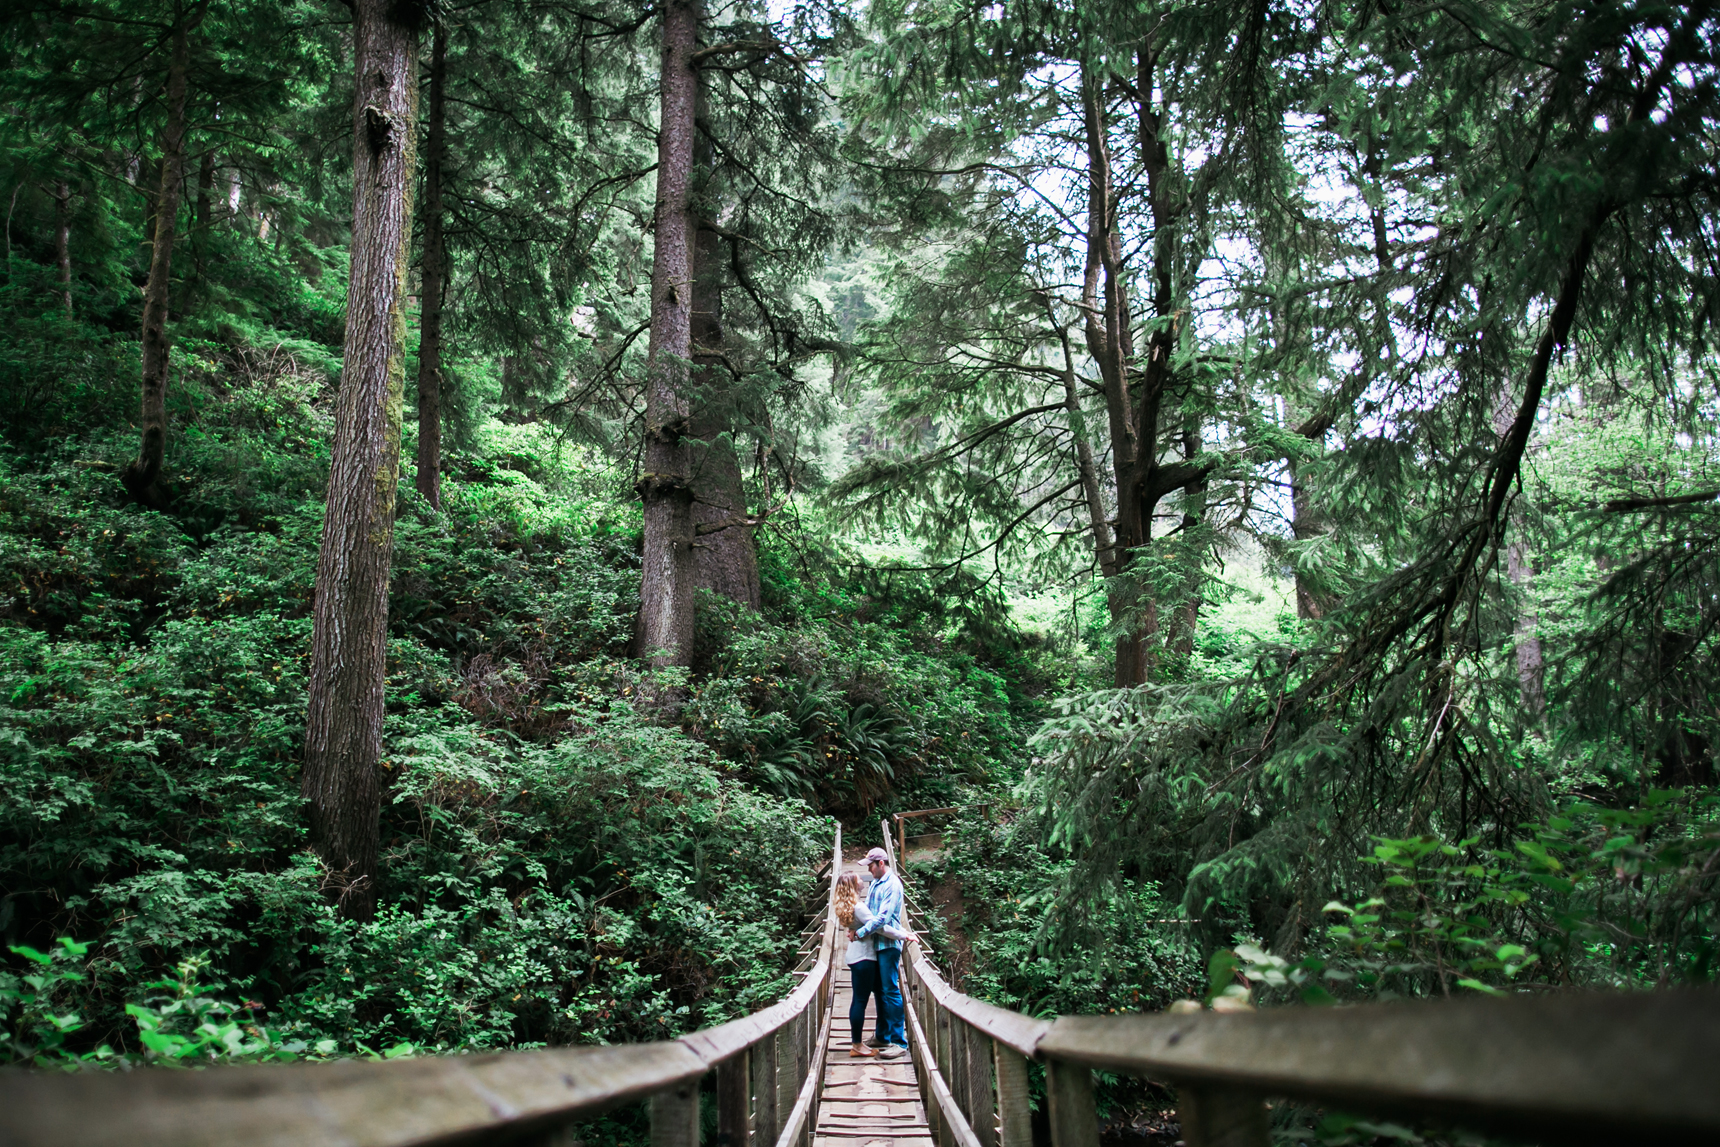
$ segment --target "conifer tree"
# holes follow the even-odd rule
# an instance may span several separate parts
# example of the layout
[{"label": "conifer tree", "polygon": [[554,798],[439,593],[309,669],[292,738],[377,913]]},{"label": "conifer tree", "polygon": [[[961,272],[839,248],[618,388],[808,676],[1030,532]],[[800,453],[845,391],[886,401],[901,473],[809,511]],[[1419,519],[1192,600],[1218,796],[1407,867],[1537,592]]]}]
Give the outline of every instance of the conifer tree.
[{"label": "conifer tree", "polygon": [[442,426],[441,401],[443,382],[443,317],[449,266],[445,242],[443,195],[447,149],[446,98],[447,70],[447,32],[442,21],[436,22],[429,70],[422,258],[420,335],[418,377],[416,489],[432,508],[440,508],[440,486]]},{"label": "conifer tree", "polygon": [[644,420],[645,458],[638,489],[644,504],[644,544],[638,652],[658,664],[688,664],[692,656],[694,571],[690,437],[689,380],[693,299],[692,243],[697,228],[690,209],[698,78],[694,64],[699,6],[687,0],[669,0],[662,9],[657,166],[651,287],[651,309]]},{"label": "conifer tree", "polygon": [[209,0],[192,5],[175,4],[172,12],[171,45],[165,80],[165,121],[162,129],[159,191],[154,197],[150,268],[144,295],[142,327],[141,441],[138,455],[126,468],[121,478],[133,498],[141,504],[160,509],[168,499],[159,484],[165,457],[167,426],[166,400],[169,350],[167,332],[171,267],[183,187],[187,126],[186,114],[190,64],[190,36],[206,15]]},{"label": "conifer tree", "polygon": [[326,513],[317,573],[302,787],[308,804],[313,842],[338,883],[341,914],[354,919],[370,919],[376,903],[385,652],[405,369],[406,289],[417,146],[418,42],[425,8],[386,0],[355,0],[354,218],[344,357]]}]

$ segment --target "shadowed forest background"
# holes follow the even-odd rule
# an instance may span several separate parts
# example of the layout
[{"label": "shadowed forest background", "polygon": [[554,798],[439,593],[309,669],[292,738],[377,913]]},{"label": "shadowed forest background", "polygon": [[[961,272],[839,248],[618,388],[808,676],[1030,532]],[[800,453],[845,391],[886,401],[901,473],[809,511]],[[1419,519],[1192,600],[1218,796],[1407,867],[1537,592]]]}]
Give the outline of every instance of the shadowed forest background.
[{"label": "shadowed forest background", "polygon": [[[8,5],[0,29],[5,266],[0,299],[0,825],[0,1058],[39,1066],[422,1053],[661,1038],[748,1013],[780,996],[833,817],[868,839],[891,811],[959,805],[940,860],[909,875],[944,890],[932,944],[960,943],[964,991],[1036,1014],[1160,1009],[1185,996],[1267,1004],[1707,982],[1714,972],[1720,857],[1720,459],[1715,321],[1720,315],[1719,19],[1706,3],[1098,3],[646,4],[545,0],[98,0]],[[1115,1111],[1140,1096],[1106,1082]]]}]

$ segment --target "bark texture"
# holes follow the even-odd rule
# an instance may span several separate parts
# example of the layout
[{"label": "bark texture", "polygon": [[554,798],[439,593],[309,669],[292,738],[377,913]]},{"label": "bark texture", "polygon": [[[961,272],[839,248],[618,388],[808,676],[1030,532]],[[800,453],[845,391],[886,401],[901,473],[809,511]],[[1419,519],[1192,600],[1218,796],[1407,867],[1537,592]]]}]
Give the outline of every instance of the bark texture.
[{"label": "bark texture", "polygon": [[1057,322],[1048,295],[1045,300],[1048,318],[1057,330],[1063,354],[1064,366],[1062,377],[1064,400],[1084,502],[1087,508],[1096,561],[1103,578],[1110,579],[1117,574],[1116,551],[1112,541],[1106,507],[1084,413],[1081,404],[1074,358],[1067,329]]},{"label": "bark texture", "polygon": [[[696,540],[694,547],[694,585],[758,611],[763,607],[754,526],[735,522],[748,516],[742,472],[730,432],[733,421],[723,403],[697,400],[691,420],[694,455],[692,524]],[[713,396],[724,386],[722,308],[722,238],[713,228],[699,227],[694,248],[691,336],[694,396]]]},{"label": "bark texture", "polygon": [[690,179],[693,165],[697,84],[692,58],[696,45],[698,12],[695,4],[672,0],[663,7],[658,154],[647,388],[645,470],[636,487],[643,501],[644,548],[637,653],[657,665],[687,665],[692,659],[694,576],[688,377],[691,349],[693,221],[690,210]]},{"label": "bark texture", "polygon": [[356,71],[353,235],[344,358],[327,508],[317,575],[303,789],[308,802],[312,841],[325,861],[344,917],[368,920],[375,909],[388,590],[402,427],[406,287],[416,153],[416,27],[401,20],[412,13],[392,0],[356,0],[355,16]]},{"label": "bark texture", "polygon": [[165,328],[169,317],[171,263],[184,176],[190,33],[202,21],[207,2],[181,12],[173,28],[166,86],[166,118],[163,130],[159,188],[154,200],[151,260],[145,291],[141,344],[141,435],[139,453],[122,474],[122,482],[134,501],[157,509],[165,507],[169,497],[161,482],[167,433],[166,400],[170,349]]},{"label": "bark texture", "polygon": [[440,24],[433,33],[427,117],[428,126],[425,160],[425,208],[422,274],[421,333],[419,351],[416,489],[432,507],[440,509],[442,346],[442,322],[447,273],[442,190],[446,145],[445,96],[446,70],[446,31]]}]

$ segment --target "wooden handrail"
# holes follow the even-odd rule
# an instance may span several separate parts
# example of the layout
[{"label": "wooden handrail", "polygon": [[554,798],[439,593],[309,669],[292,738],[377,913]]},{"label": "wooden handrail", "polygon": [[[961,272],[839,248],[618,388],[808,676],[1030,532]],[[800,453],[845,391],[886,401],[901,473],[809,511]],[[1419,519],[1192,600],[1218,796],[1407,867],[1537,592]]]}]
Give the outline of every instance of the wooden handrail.
[{"label": "wooden handrail", "polygon": [[[949,987],[924,953],[911,944],[901,965],[928,1113],[934,1113],[941,1147],[1023,1147],[1031,1145],[1025,1069],[1028,1058],[1045,1064],[1053,1147],[1096,1147],[1098,1129],[1092,1102],[1092,1068],[1149,1078],[1177,1086],[1183,1140],[1191,1147],[1265,1147],[1269,1139],[1266,1099],[1284,1097],[1354,1111],[1569,1142],[1720,1142],[1720,1090],[1711,1075],[1720,1058],[1720,994],[1710,990],[1632,993],[1563,993],[1551,996],[1284,1009],[1254,1014],[1148,1014],[1037,1019],[977,1001]],[[885,850],[897,857],[885,822]]]},{"label": "wooden handrail", "polygon": [[42,1074],[0,1071],[0,1147],[65,1147],[84,1144],[123,1144],[127,1147],[229,1147],[304,1147],[308,1144],[397,1147],[494,1141],[526,1142],[613,1107],[650,1097],[653,1147],[697,1147],[698,1081],[712,1068],[719,1072],[719,1122],[740,1133],[736,1147],[811,1147],[807,1129],[815,1124],[815,1098],[802,1107],[799,1097],[817,1091],[821,1024],[828,1030],[835,948],[834,879],[843,861],[839,828],[823,871],[831,877],[816,962],[802,981],[780,1002],[747,1017],[664,1042],[377,1062],[227,1066],[198,1071],[147,1069],[122,1073]]},{"label": "wooden handrail", "polygon": [[[1576,1142],[1720,1142],[1720,1089],[1711,1084],[1712,1065],[1720,1061],[1720,992],[1559,995],[1231,1014],[1030,1017],[973,999],[949,987],[919,944],[908,946],[901,965],[910,1041],[929,1119],[941,1147],[1032,1147],[1028,1060],[1043,1063],[1053,1147],[1097,1147],[1092,1070],[1103,1069],[1165,1081],[1179,1088],[1178,1114],[1188,1147],[1265,1147],[1269,1139],[1266,1099],[1280,1097],[1379,1114]],[[716,1069],[719,1129],[730,1147],[810,1147],[819,1098],[819,1066],[831,1027],[837,934],[832,897],[842,861],[840,832],[832,849],[822,935],[806,978],[779,1003],[743,1019],[659,1043],[366,1063],[259,1066],[58,1075],[0,1072],[0,1147],[227,1145],[351,1144],[356,1147],[558,1141],[567,1123],[649,1096],[653,1147],[698,1147],[699,1080]],[[885,849],[897,860],[885,821]]]}]

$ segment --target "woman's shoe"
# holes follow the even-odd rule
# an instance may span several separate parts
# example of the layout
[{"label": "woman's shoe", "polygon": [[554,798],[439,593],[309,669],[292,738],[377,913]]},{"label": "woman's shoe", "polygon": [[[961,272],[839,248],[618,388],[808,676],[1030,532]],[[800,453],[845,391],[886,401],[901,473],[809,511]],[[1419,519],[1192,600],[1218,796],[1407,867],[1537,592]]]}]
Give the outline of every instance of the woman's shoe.
[{"label": "woman's shoe", "polygon": [[851,1044],[850,1057],[875,1057],[878,1053],[872,1049],[867,1047],[862,1043]]}]

